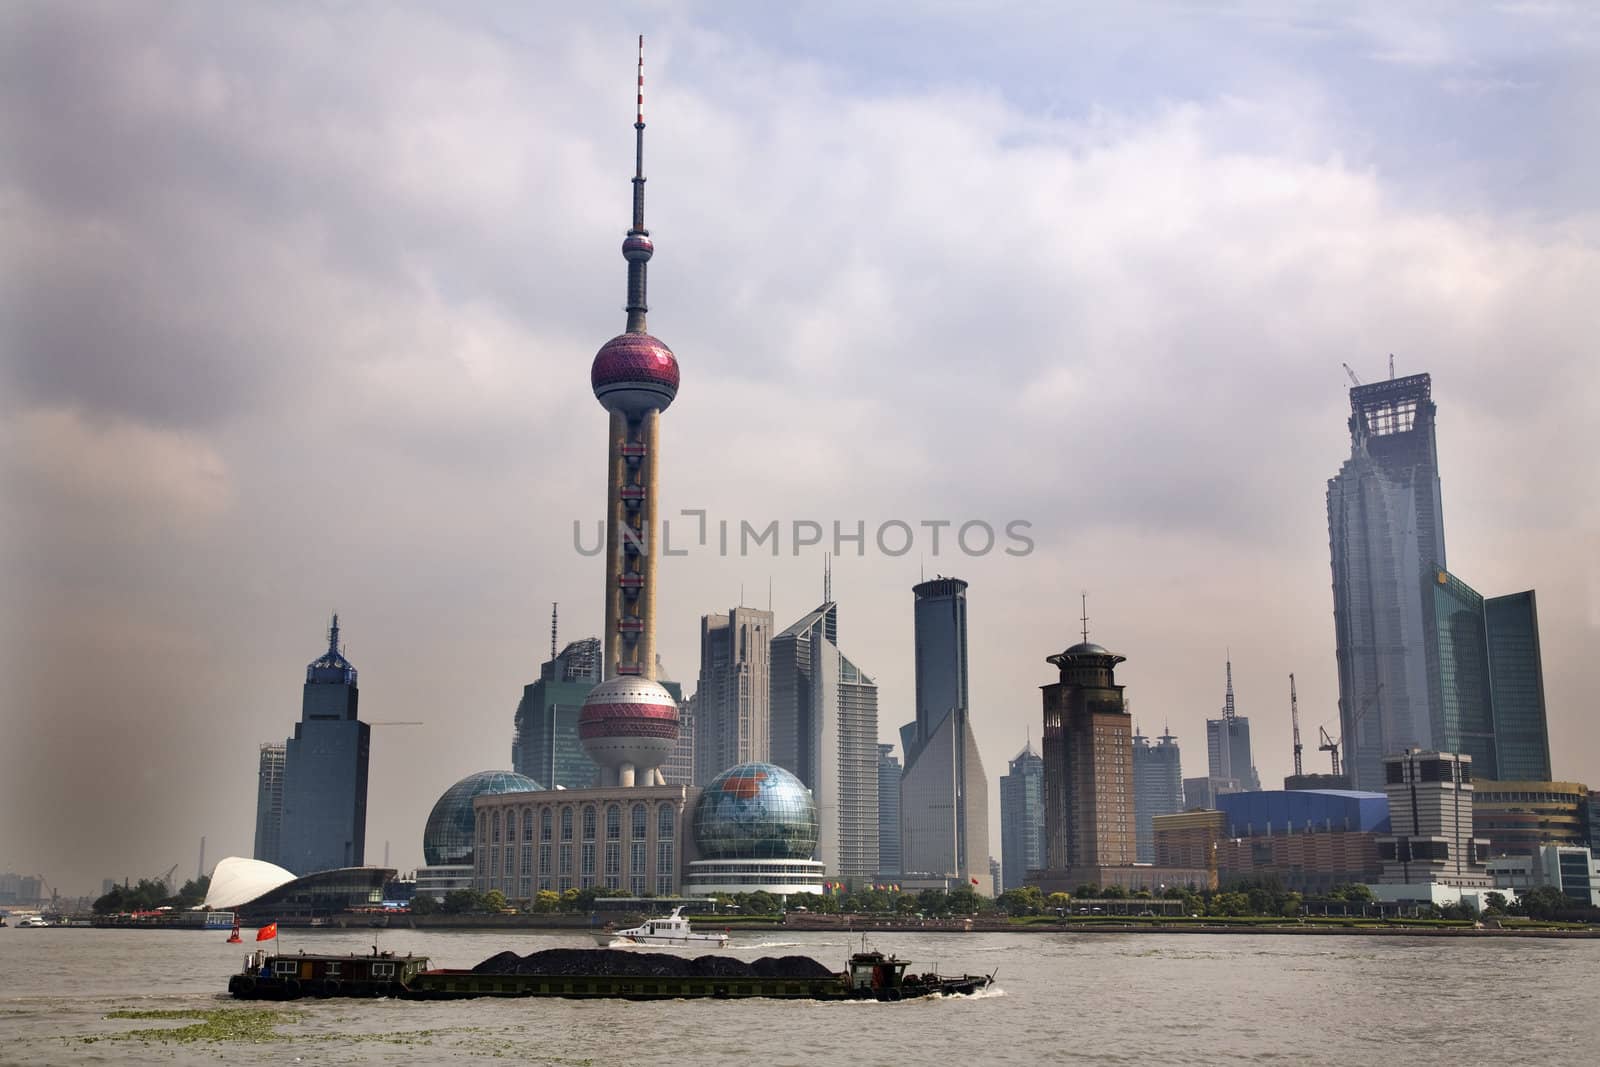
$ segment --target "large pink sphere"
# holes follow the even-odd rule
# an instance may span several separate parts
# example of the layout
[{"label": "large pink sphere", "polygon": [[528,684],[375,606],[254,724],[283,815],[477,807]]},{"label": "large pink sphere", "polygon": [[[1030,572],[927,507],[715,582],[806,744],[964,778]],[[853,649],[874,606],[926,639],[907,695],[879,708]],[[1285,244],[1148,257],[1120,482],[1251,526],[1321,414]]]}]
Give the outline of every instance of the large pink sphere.
[{"label": "large pink sphere", "polygon": [[679,386],[679,369],[675,356],[666,345],[650,335],[642,333],[624,333],[605,343],[597,353],[591,368],[591,382],[596,397],[607,410],[635,417],[651,409],[664,411],[674,399]]},{"label": "large pink sphere", "polygon": [[659,767],[670,757],[679,733],[679,711],[671,695],[659,683],[639,677],[619,676],[598,684],[586,697],[578,722],[579,739],[586,754],[600,767],[617,768],[625,764],[641,769]]}]

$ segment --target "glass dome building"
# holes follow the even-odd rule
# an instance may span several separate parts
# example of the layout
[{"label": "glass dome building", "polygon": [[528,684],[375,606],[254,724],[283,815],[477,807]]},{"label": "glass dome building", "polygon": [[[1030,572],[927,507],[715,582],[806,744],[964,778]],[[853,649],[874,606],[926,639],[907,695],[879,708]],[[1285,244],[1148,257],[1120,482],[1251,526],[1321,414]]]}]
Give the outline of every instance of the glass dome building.
[{"label": "glass dome building", "polygon": [[543,788],[531,778],[508,771],[482,771],[462,779],[444,792],[434,806],[427,821],[424,833],[425,862],[430,867],[453,866],[472,866],[474,857],[474,822],[473,799],[479,795],[539,791]]},{"label": "glass dome building", "polygon": [[769,763],[744,763],[722,772],[704,788],[694,813],[693,834],[700,859],[689,864],[687,886],[696,893],[741,893],[762,890],[778,895],[822,892],[824,866],[812,859],[818,836],[817,810],[811,793],[791,772]]}]

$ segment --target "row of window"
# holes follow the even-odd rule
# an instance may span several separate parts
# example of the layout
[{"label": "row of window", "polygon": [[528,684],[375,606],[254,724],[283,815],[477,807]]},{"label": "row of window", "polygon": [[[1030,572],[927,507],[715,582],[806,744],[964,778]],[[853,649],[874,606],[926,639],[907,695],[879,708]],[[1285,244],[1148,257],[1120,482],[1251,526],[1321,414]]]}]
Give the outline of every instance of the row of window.
[{"label": "row of window", "polygon": [[[538,889],[561,891],[602,886],[608,889],[623,889],[622,847],[620,842],[607,842],[603,854],[603,876],[596,867],[601,855],[594,843],[582,843],[577,858],[577,872],[574,871],[574,853],[572,844],[534,846],[530,844],[486,847],[477,853],[476,879],[487,888],[507,888],[514,878],[519,878],[531,888],[536,877]],[[628,847],[628,887],[636,894],[644,893],[650,874],[647,842],[635,840]],[[657,841],[655,870],[658,885],[664,877],[669,886],[674,880],[676,853],[674,841],[668,839]]]},{"label": "row of window", "polygon": [[[535,815],[533,808],[523,808],[519,817],[518,808],[505,809],[502,825],[502,808],[490,808],[487,813],[479,811],[477,822],[478,845],[516,842],[520,821],[521,841],[534,841]],[[648,836],[649,813],[645,803],[634,803],[629,810],[630,839],[643,842]],[[657,809],[657,838],[670,841],[675,835],[676,812],[674,803],[662,803]],[[608,842],[622,839],[623,811],[621,805],[613,803],[605,808],[605,835]],[[538,811],[537,820],[539,841],[548,842],[554,839],[557,816],[553,806],[543,806]],[[599,812],[594,804],[585,804],[581,810],[581,840],[596,841]],[[575,809],[569,804],[559,809],[560,840],[566,842],[574,839]]]}]

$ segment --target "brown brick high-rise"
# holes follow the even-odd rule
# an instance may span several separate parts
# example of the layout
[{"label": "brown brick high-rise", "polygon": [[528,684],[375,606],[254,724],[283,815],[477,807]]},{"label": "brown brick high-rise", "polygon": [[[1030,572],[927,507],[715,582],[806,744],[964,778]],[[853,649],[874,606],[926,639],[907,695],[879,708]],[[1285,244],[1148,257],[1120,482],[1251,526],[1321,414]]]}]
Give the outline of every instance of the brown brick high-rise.
[{"label": "brown brick high-rise", "polygon": [[1085,641],[1047,659],[1060,670],[1060,681],[1043,687],[1043,748],[1045,805],[1046,867],[1058,877],[1098,883],[1098,867],[1133,865],[1136,860],[1134,788],[1132,769],[1132,718],[1124,708],[1123,687],[1115,684],[1113,669],[1126,658]]}]

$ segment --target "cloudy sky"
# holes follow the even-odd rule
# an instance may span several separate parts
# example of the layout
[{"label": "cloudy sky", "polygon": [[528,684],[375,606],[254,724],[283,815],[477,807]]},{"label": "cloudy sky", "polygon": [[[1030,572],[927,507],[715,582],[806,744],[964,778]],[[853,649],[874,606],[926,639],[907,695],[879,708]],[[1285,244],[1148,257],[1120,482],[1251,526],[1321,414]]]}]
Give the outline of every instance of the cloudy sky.
[{"label": "cloudy sky", "polygon": [[[0,868],[42,873],[65,893],[98,891],[101,878],[193,871],[202,834],[209,861],[252,848],[257,742],[288,736],[330,612],[340,611],[367,719],[423,722],[374,729],[367,859],[415,867],[428,807],[458,777],[509,764],[512,712],[547,651],[550,604],[561,602],[563,641],[599,630],[602,566],[573,550],[573,522],[601,514],[605,421],[587,386],[592,352],[623,325],[635,33],[647,34],[652,329],[680,355],[683,390],[662,425],[664,509],[703,508],[712,521],[866,523],[867,551],[846,544],[833,574],[845,651],[879,680],[883,739],[911,716],[911,591],[920,569],[969,579],[974,717],[991,779],[1037,730],[1046,655],[1076,640],[1080,590],[1088,590],[1092,637],[1129,657],[1120,673],[1141,726],[1177,733],[1191,774],[1204,769],[1203,719],[1220,707],[1226,649],[1266,781],[1290,770],[1287,674],[1297,674],[1304,730],[1337,723],[1324,487],[1347,454],[1345,372],[1433,374],[1450,568],[1486,594],[1538,589],[1556,777],[1600,783],[1597,385],[1599,19],[1586,4],[1194,4],[854,3],[803,5],[621,4],[592,15],[573,5],[13,3],[0,17]],[[662,566],[660,644],[670,674],[693,685],[699,615],[744,601],[791,621],[820,598],[821,547],[793,553],[786,534],[779,557],[698,548]],[[1032,554],[967,556],[945,539],[886,556],[869,532],[888,521],[1031,522]]]}]

